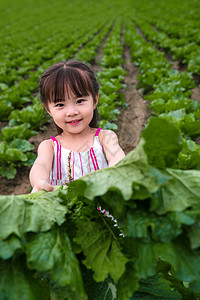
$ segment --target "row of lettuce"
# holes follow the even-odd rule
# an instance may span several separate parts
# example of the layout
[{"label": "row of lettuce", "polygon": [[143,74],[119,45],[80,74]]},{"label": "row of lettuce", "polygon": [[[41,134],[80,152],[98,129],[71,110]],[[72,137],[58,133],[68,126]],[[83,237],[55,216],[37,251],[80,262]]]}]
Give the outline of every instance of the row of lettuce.
[{"label": "row of lettuce", "polygon": [[[200,125],[199,121],[200,117],[200,104],[191,98],[192,91],[195,87],[195,83],[191,72],[186,71],[180,72],[173,68],[173,63],[166,59],[166,52],[158,50],[152,43],[146,41],[147,29],[145,28],[151,26],[149,24],[145,27],[143,22],[133,19],[129,19],[126,23],[126,29],[124,35],[125,43],[130,46],[132,59],[139,68],[140,75],[138,77],[139,82],[138,87],[143,89],[144,99],[147,99],[150,103],[150,107],[152,111],[152,115],[172,122],[181,132],[181,150],[178,155],[176,164],[174,167],[182,169],[200,168],[200,146],[194,141],[200,134]],[[156,38],[159,33],[153,30],[151,39],[156,43]],[[141,28],[143,35],[139,32],[135,24]],[[155,39],[153,39],[153,33],[154,31]]]}]

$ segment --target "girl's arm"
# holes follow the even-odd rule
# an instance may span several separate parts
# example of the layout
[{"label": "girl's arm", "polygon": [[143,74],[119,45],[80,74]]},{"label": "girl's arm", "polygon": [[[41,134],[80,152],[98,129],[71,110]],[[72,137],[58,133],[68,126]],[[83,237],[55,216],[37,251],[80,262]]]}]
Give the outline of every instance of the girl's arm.
[{"label": "girl's arm", "polygon": [[54,151],[53,153],[53,144],[51,140],[45,140],[39,145],[38,150],[38,155],[31,169],[29,177],[30,178],[30,182],[33,188],[32,192],[36,192],[40,190],[53,191],[54,187],[53,186],[49,184],[50,174],[51,169],[52,165]]},{"label": "girl's arm", "polygon": [[120,161],[125,155],[125,154],[121,147],[120,147],[116,133],[110,130],[101,130],[99,136],[100,141],[104,149],[108,163],[109,167],[114,165]]}]

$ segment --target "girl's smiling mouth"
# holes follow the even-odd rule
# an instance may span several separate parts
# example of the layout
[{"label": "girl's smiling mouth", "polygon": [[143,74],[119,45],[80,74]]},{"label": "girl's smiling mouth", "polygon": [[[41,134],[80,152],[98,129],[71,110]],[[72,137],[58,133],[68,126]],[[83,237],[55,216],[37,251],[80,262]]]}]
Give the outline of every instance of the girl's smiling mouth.
[{"label": "girl's smiling mouth", "polygon": [[77,120],[72,120],[67,122],[67,124],[74,125],[75,125],[79,124],[82,120],[83,119],[79,119]]}]

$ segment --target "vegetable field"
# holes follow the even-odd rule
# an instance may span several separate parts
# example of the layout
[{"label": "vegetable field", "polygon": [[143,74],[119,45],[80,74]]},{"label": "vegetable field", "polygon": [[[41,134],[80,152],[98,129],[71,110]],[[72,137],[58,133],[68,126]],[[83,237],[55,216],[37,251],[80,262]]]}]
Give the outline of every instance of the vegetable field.
[{"label": "vegetable field", "polygon": [[[186,299],[200,299],[200,108],[200,4],[197,0],[149,1],[145,0],[77,1],[64,0],[8,1],[3,0],[0,5],[1,40],[0,81],[0,293],[0,300],[45,300],[50,298],[56,300],[81,300]],[[36,156],[37,145],[43,140],[57,134],[54,126],[40,104],[38,93],[38,80],[42,72],[53,63],[70,59],[81,60],[91,65],[97,74],[100,85],[99,111],[101,118],[100,127],[115,130],[127,156],[115,166],[89,174],[66,186],[58,188],[55,192],[30,194],[28,174]],[[108,211],[114,219],[97,210],[98,205]]]}]

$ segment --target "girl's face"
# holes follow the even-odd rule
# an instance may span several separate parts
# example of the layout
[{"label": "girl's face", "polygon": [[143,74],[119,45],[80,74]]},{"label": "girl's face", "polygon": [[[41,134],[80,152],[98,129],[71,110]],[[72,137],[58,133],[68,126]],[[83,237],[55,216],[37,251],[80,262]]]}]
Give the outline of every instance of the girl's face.
[{"label": "girl's face", "polygon": [[77,134],[80,133],[89,127],[89,123],[90,123],[93,117],[93,113],[98,101],[98,96],[95,103],[91,95],[80,97],[80,98],[71,92],[70,91],[69,97],[65,96],[65,99],[56,100],[56,103],[52,102],[48,103],[47,111],[51,115],[58,127],[60,127],[63,131],[65,133]]}]

